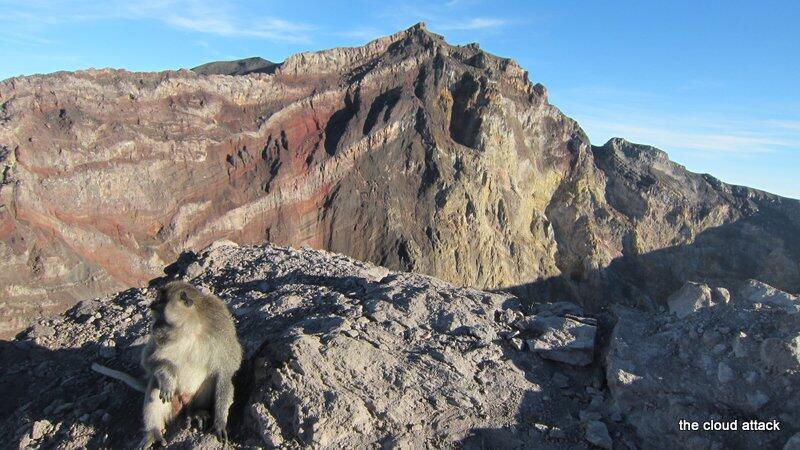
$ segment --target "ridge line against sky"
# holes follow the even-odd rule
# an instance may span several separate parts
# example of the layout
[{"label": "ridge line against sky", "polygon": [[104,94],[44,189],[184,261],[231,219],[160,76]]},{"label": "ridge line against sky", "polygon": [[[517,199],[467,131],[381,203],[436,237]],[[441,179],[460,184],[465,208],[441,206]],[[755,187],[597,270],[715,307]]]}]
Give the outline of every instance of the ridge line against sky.
[{"label": "ridge line against sky", "polygon": [[289,3],[266,1],[152,0],[132,2],[28,0],[20,1],[0,0],[0,78],[94,67],[115,67],[144,71],[191,67],[210,61],[260,56],[277,62],[297,52],[363,44],[372,39],[398,31],[420,21],[455,45],[478,41],[488,52],[515,59],[531,73],[531,79],[548,87],[551,102],[579,122],[596,146],[615,136],[658,147],[692,171],[710,173],[727,182],[741,184],[800,199],[800,184],[795,179],[800,171],[800,91],[795,87],[800,67],[794,46],[800,41],[800,32],[793,22],[800,17],[800,4],[789,2],[728,2],[716,5],[681,0],[662,5],[620,0],[612,5],[572,2],[493,2],[473,0],[453,0],[439,3],[358,1],[334,8],[330,3],[297,1]]}]

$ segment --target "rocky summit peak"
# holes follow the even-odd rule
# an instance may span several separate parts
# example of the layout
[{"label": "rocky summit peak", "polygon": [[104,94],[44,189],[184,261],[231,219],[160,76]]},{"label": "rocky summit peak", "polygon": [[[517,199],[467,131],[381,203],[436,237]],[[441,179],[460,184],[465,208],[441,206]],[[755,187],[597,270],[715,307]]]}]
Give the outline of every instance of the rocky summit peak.
[{"label": "rocky summit peak", "polygon": [[407,33],[432,33],[428,30],[426,22],[422,21],[413,25],[406,30]]},{"label": "rocky summit peak", "polygon": [[438,42],[444,42],[444,36],[433,32],[429,30],[425,22],[419,22],[405,30],[403,33],[410,36],[411,35],[421,37],[427,39],[434,40]]}]

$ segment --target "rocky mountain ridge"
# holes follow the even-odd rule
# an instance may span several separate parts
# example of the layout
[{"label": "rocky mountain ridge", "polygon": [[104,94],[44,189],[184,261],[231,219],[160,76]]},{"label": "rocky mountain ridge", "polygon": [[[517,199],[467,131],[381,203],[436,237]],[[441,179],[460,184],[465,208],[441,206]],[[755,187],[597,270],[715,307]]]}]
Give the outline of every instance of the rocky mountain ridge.
[{"label": "rocky mountain ridge", "polygon": [[[157,73],[137,73],[108,69],[15,78],[0,82],[0,158],[4,167],[0,192],[0,311],[4,335],[23,328],[31,317],[64,309],[80,299],[146,283],[185,250],[197,251],[218,239],[322,248],[389,267],[433,275],[453,283],[487,289],[508,289],[526,299],[570,299],[595,312],[616,303],[643,308],[665,308],[665,298],[689,280],[712,284],[754,278],[788,292],[800,293],[800,207],[798,202],[688,172],[659,150],[618,139],[593,147],[577,123],[548,103],[546,88],[532,82],[516,62],[485,53],[475,44],[454,47],[421,25],[358,47],[297,54],[274,66],[263,61]],[[217,72],[248,74],[241,76],[213,75]]]},{"label": "rocky mountain ridge", "polygon": [[[169,277],[154,280],[150,288],[126,290],[115,295],[80,302],[64,314],[40,319],[12,342],[0,342],[0,439],[11,448],[129,448],[139,440],[141,394],[89,370],[94,361],[139,376],[138,355],[145,335],[155,286],[179,276],[220,296],[231,307],[246,360],[235,380],[236,396],[229,425],[233,448],[532,448],[555,449],[578,448],[632,449],[671,448],[711,449],[780,448],[795,450],[800,434],[800,338],[800,299],[753,280],[726,287],[689,283],[669,297],[670,312],[645,312],[618,306],[614,312],[616,323],[565,301],[528,306],[515,296],[456,287],[428,276],[393,271],[338,255],[306,248],[299,250],[271,246],[243,247],[219,241],[198,255],[190,255],[168,267]],[[678,421],[780,423],[780,430],[753,432],[678,431]],[[211,433],[184,428],[180,419],[167,435],[168,448],[222,448]]]}]

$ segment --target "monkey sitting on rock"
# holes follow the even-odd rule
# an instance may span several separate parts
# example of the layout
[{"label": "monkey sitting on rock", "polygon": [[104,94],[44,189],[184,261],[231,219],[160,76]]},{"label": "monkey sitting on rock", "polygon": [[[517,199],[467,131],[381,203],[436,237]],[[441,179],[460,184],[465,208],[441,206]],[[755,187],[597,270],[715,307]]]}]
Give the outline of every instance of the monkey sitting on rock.
[{"label": "monkey sitting on rock", "polygon": [[240,366],[242,358],[242,349],[237,337],[233,319],[225,304],[216,296],[205,294],[186,282],[175,281],[161,287],[150,307],[152,311],[151,333],[142,353],[141,363],[146,373],[146,385],[127,374],[96,364],[92,365],[93,370],[122,381],[145,394],[143,413],[145,434],[139,446],[144,450],[157,441],[165,445],[163,434],[166,427],[181,411],[186,410],[187,424],[196,419],[202,428],[213,407],[213,426],[215,434],[223,442],[227,441],[227,421],[229,410],[233,402],[233,376]]}]

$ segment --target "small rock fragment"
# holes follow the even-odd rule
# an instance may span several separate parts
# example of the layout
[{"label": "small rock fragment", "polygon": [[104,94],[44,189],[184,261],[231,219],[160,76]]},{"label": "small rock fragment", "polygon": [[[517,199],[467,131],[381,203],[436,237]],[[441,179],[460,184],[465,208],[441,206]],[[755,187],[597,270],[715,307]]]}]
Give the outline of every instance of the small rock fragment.
[{"label": "small rock fragment", "polygon": [[509,340],[516,337],[521,333],[517,330],[505,330],[507,331],[502,331],[498,332],[498,335],[502,338],[508,340]]},{"label": "small rock fragment", "polygon": [[751,411],[754,412],[760,409],[769,402],[769,397],[761,391],[757,391],[751,394],[749,392],[746,396],[747,401]]},{"label": "small rock fragment", "polygon": [[587,422],[585,437],[588,442],[598,447],[611,450],[613,446],[613,443],[607,429],[606,425],[600,421],[595,420]]},{"label": "small rock fragment", "polygon": [[45,434],[49,433],[52,429],[52,424],[48,420],[44,419],[35,422],[32,426],[30,435],[31,439],[35,441],[41,439]]},{"label": "small rock fragment", "polygon": [[721,287],[715,287],[712,292],[712,298],[715,303],[720,304],[728,304],[730,301],[730,293],[727,288]]},{"label": "small rock fragment", "polygon": [[566,302],[554,302],[550,303],[540,304],[533,307],[532,310],[535,315],[548,316],[559,316],[563,317],[568,314],[579,316],[583,315],[583,311],[581,307],[574,303]]},{"label": "small rock fragment", "polygon": [[701,308],[708,307],[713,305],[711,289],[707,285],[693,282],[686,282],[681,288],[670,296],[667,300],[669,311],[674,314],[679,318],[684,318]]},{"label": "small rock fragment", "polygon": [[747,356],[747,351],[745,343],[745,339],[747,339],[747,334],[741,331],[734,337],[732,346],[733,352],[735,357],[739,358],[743,358]]},{"label": "small rock fragment", "polygon": [[534,423],[533,425],[534,429],[541,433],[545,433],[547,432],[549,428],[547,425],[539,423]]},{"label": "small rock fragment", "polygon": [[375,283],[380,282],[384,278],[390,274],[390,271],[384,267],[380,266],[373,266],[364,270],[362,274],[367,281]]},{"label": "small rock fragment", "polygon": [[797,296],[778,290],[771,286],[756,280],[748,280],[747,284],[737,292],[736,300],[745,303],[749,303],[756,307],[756,305],[766,303],[790,313],[795,314],[800,312],[800,303]]},{"label": "small rock fragment", "polygon": [[184,274],[187,279],[193,279],[197,277],[203,273],[203,268],[196,260],[186,267]]},{"label": "small rock fragment", "polygon": [[510,308],[506,308],[500,313],[498,318],[500,322],[506,325],[511,325],[520,318],[521,314],[519,314],[514,310]]},{"label": "small rock fragment", "polygon": [[359,336],[359,332],[356,330],[352,329],[348,329],[344,331],[344,334],[352,338],[356,338]]},{"label": "small rock fragment", "polygon": [[732,369],[728,365],[723,362],[718,363],[717,377],[720,383],[728,383],[734,379],[734,373]]}]

